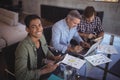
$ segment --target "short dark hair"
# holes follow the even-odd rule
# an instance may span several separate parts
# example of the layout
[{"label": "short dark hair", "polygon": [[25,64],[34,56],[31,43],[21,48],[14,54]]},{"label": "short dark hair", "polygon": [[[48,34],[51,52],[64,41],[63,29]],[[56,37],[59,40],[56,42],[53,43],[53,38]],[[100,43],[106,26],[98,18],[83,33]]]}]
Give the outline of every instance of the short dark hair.
[{"label": "short dark hair", "polygon": [[29,27],[31,21],[35,19],[40,19],[41,21],[41,19],[38,15],[32,14],[31,15],[27,15],[24,20],[24,22],[27,28],[28,27]]},{"label": "short dark hair", "polygon": [[68,16],[74,17],[80,19],[81,19],[81,14],[76,10],[71,10],[68,14]]},{"label": "short dark hair", "polygon": [[85,9],[83,14],[85,18],[90,18],[92,16],[94,15],[92,14],[96,15],[96,12],[93,6],[87,6]]}]

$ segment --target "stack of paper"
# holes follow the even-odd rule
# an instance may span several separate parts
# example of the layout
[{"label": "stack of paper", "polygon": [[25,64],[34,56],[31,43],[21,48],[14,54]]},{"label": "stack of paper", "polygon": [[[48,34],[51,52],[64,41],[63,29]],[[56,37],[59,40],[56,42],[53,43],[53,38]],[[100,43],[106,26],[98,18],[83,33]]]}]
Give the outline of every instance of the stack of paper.
[{"label": "stack of paper", "polygon": [[76,57],[72,56],[68,54],[66,54],[65,57],[61,62],[68,65],[73,67],[79,69],[83,66],[86,61]]},{"label": "stack of paper", "polygon": [[111,61],[113,61],[105,56],[106,55],[100,54],[95,54],[97,55],[93,55],[91,56],[85,57],[86,60],[90,62],[93,66],[95,66],[106,63]]},{"label": "stack of paper", "polygon": [[104,45],[99,45],[97,49],[97,52],[100,52],[108,54],[118,54],[118,53],[114,46],[110,45],[108,45],[102,44]]}]

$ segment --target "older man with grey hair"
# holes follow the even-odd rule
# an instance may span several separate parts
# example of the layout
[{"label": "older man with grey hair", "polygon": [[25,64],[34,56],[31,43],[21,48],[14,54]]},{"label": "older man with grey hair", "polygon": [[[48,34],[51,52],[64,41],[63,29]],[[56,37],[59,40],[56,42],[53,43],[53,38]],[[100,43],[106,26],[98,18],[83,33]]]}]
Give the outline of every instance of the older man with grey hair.
[{"label": "older man with grey hair", "polygon": [[[81,17],[80,13],[76,10],[71,10],[65,18],[57,22],[53,25],[52,32],[52,45],[56,50],[60,51],[64,54],[66,52],[73,52],[77,53],[81,51],[82,49],[82,47],[78,44],[80,43],[84,43],[84,42],[79,35],[77,31],[77,26],[80,22]],[[71,39],[75,39],[77,41],[78,45],[73,47],[72,47],[70,43]]]}]

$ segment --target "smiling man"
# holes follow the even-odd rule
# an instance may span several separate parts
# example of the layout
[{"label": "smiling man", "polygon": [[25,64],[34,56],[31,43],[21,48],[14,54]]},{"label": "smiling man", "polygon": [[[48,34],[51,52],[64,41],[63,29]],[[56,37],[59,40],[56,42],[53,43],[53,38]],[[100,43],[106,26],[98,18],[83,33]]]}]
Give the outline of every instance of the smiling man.
[{"label": "smiling man", "polygon": [[[42,79],[47,78],[46,75],[47,74],[52,72],[56,69],[58,65],[53,62],[56,60],[59,60],[60,58],[60,56],[54,56],[48,48],[46,41],[43,34],[43,29],[40,17],[36,15],[28,15],[27,17],[26,15],[25,22],[26,26],[26,30],[28,33],[27,37],[22,41],[19,44],[16,50],[15,55],[15,74],[16,80],[44,80]],[[48,59],[55,60],[53,61],[52,61],[48,63],[46,63],[46,58]]]}]

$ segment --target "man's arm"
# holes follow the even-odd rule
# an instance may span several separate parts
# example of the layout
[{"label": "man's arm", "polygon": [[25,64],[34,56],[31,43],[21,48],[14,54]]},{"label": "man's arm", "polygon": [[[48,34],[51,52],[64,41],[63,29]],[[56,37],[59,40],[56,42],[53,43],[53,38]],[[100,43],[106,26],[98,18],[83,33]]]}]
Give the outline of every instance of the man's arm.
[{"label": "man's arm", "polygon": [[89,34],[81,32],[77,32],[79,33],[79,37],[80,36],[83,38],[88,38]]},{"label": "man's arm", "polygon": [[97,23],[96,21],[97,25],[97,29],[96,27],[97,34],[97,37],[103,37],[104,36],[104,32],[101,21],[99,17],[96,17],[97,21],[96,19]]},{"label": "man's arm", "polygon": [[98,37],[103,37],[104,36],[104,32],[100,32],[98,35]]},{"label": "man's arm", "polygon": [[83,40],[79,34],[77,30],[78,29],[75,29],[75,33],[73,37],[78,43],[83,42]]},{"label": "man's arm", "polygon": [[61,31],[58,26],[60,25],[54,25],[52,29],[52,46],[57,50],[62,51],[62,53],[66,53],[65,52],[67,49],[67,45],[63,44],[60,43],[60,40],[62,35]]}]

